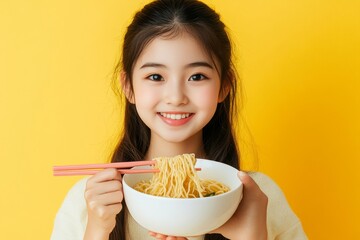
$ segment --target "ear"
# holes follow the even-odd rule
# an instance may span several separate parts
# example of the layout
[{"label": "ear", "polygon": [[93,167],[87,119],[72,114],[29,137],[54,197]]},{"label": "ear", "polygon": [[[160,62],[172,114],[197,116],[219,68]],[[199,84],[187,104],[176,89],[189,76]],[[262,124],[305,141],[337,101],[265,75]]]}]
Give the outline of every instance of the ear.
[{"label": "ear", "polygon": [[227,80],[223,80],[221,86],[221,87],[218,98],[218,103],[219,103],[223,102],[228,95],[229,95],[231,87],[230,85],[231,83],[229,82],[233,81],[233,78],[229,76],[229,79]]},{"label": "ear", "polygon": [[230,87],[228,85],[223,87],[222,86],[222,90],[221,88],[219,94],[218,99],[218,103],[219,103],[223,102],[228,95],[230,91]]},{"label": "ear", "polygon": [[221,83],[221,87],[218,98],[218,103],[220,103],[224,101],[229,94],[231,89],[231,83],[235,80],[234,75],[232,72],[228,72],[226,76],[225,75],[226,79],[223,79]]},{"label": "ear", "polygon": [[128,78],[128,74],[126,72],[122,71],[121,70],[120,77],[120,82],[122,90],[126,98],[131,104],[135,104],[135,98],[133,94],[132,88],[130,83],[130,79]]}]

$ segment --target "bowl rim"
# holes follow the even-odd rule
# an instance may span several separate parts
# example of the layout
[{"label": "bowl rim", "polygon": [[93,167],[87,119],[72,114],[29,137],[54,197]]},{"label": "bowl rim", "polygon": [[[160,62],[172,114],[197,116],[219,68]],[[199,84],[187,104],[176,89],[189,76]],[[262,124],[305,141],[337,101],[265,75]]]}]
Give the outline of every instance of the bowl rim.
[{"label": "bowl rim", "polygon": [[[157,196],[141,192],[136,190],[131,186],[127,183],[126,178],[130,177],[129,174],[125,174],[122,178],[122,184],[129,189],[129,191],[135,192],[138,194],[142,195],[147,198],[150,198],[169,201],[203,201],[206,199],[214,199],[225,197],[230,194],[232,194],[237,191],[243,187],[242,185],[243,185],[240,179],[238,179],[238,184],[234,187],[229,190],[229,191],[222,194],[207,197],[191,198],[174,198],[161,196]],[[239,171],[239,170],[227,164],[213,160],[200,158],[196,158],[198,162],[198,160],[206,162],[209,162],[217,164],[221,164],[225,165],[230,168],[234,169],[234,171]],[[138,167],[133,167],[135,168],[142,169],[146,169],[151,167],[149,166],[140,166]]]}]

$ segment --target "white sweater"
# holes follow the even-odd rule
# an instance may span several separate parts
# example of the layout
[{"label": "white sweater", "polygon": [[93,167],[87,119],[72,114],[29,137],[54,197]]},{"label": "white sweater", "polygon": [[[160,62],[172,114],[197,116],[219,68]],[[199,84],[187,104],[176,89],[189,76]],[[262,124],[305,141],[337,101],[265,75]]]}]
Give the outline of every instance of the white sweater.
[{"label": "white sweater", "polygon": [[[302,228],[301,223],[288,204],[284,195],[279,187],[267,176],[261,173],[251,173],[250,175],[256,182],[268,198],[267,222],[268,234],[268,240],[306,240],[307,238]],[[87,222],[87,212],[86,203],[84,198],[84,194],[87,178],[84,178],[77,183],[71,188],[57,214],[55,220],[51,240],[82,240],[83,238]],[[130,214],[125,214],[127,221],[126,236],[127,240],[139,240],[155,239],[148,235],[148,230],[137,224]],[[193,239],[203,239],[203,236],[198,238],[190,238]]]}]

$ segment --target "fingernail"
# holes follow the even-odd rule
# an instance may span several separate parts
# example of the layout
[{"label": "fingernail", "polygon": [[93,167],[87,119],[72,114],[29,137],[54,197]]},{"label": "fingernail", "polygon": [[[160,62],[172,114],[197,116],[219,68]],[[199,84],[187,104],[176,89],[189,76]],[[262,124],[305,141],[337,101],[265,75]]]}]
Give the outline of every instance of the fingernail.
[{"label": "fingernail", "polygon": [[243,177],[247,175],[245,172],[241,171],[239,171],[238,174],[240,177]]}]

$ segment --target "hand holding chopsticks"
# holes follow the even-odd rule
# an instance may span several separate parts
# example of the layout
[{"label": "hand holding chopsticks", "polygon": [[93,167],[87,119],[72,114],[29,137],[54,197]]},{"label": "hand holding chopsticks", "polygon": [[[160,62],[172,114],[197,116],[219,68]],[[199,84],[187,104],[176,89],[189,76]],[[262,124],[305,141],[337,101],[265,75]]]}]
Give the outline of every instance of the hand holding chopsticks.
[{"label": "hand holding chopsticks", "polygon": [[[53,176],[68,176],[87,175],[91,175],[95,174],[103,169],[110,168],[116,168],[122,174],[126,174],[149,173],[155,173],[160,171],[152,168],[150,169],[128,169],[137,166],[150,166],[155,164],[157,162],[154,160],[146,160],[142,161],[122,162],[103,164],[87,164],[75,165],[53,166]],[[201,170],[200,168],[196,168],[196,170]]]}]

